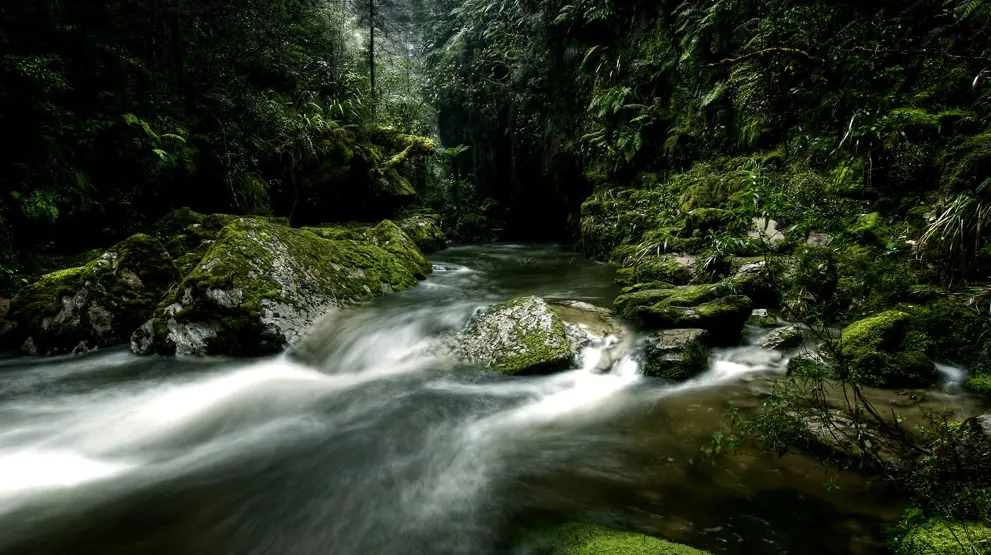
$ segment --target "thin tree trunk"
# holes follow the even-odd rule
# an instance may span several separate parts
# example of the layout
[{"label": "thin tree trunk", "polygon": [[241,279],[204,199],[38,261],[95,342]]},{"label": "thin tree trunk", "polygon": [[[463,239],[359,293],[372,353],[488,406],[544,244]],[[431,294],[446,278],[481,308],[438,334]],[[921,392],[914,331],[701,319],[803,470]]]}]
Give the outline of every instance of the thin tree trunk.
[{"label": "thin tree trunk", "polygon": [[368,0],[369,20],[369,70],[371,97],[372,114],[373,120],[376,114],[377,105],[375,75],[375,5],[374,0]]}]

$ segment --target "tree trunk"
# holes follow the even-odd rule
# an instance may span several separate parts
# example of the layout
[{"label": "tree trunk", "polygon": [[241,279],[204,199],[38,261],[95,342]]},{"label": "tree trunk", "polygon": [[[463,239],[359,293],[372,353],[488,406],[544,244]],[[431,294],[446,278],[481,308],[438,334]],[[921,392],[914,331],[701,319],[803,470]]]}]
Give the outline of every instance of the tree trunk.
[{"label": "tree trunk", "polygon": [[368,0],[369,24],[369,69],[372,115],[373,119],[375,118],[377,105],[375,75],[375,0]]}]

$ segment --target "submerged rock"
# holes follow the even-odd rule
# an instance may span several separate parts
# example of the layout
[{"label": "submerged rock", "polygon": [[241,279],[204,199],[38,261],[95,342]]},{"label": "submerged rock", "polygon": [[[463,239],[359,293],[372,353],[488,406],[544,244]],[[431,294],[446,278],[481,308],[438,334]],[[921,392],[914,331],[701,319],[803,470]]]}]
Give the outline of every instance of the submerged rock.
[{"label": "submerged rock", "polygon": [[841,358],[836,366],[838,372],[845,372],[850,379],[858,383],[880,387],[922,387],[930,385],[936,381],[938,375],[934,364],[924,352],[924,345],[930,340],[923,334],[909,329],[910,315],[899,311],[887,311],[859,321],[847,327],[842,333],[839,351]]},{"label": "submerged rock", "polygon": [[407,236],[393,222],[385,221],[364,232],[365,241],[324,239],[308,231],[290,228],[265,219],[243,217],[235,219],[223,228],[202,259],[168,298],[160,304],[152,319],[140,327],[132,337],[132,349],[141,354],[156,353],[190,355],[222,354],[248,356],[275,353],[297,340],[315,319],[335,308],[414,285],[430,271],[430,266]]},{"label": "submerged rock", "polygon": [[16,334],[22,343],[22,351],[34,355],[46,355],[85,351],[94,348],[124,343],[132,330],[148,318],[165,292],[179,280],[179,272],[159,241],[146,235],[139,234],[122,241],[85,265],[47,274],[23,289],[11,300],[10,318],[18,323]]},{"label": "submerged rock", "polygon": [[460,351],[463,357],[470,362],[483,365],[501,374],[514,375],[552,372],[566,369],[575,363],[576,353],[567,335],[564,323],[544,300],[532,296],[510,300],[485,309],[479,313],[459,336]]},{"label": "submerged rock", "polygon": [[647,337],[644,342],[644,359],[643,372],[647,375],[675,381],[689,378],[702,372],[708,368],[709,362],[708,332],[702,329],[670,329],[657,332]]},{"label": "submerged rock", "polygon": [[694,548],[639,533],[619,530],[591,524],[577,523],[569,523],[549,529],[531,532],[524,541],[529,546],[549,555],[708,555],[708,553]]},{"label": "submerged rock", "polygon": [[447,239],[438,224],[439,216],[434,214],[418,214],[396,221],[399,226],[407,236],[411,238],[420,250],[427,255],[447,248]]}]

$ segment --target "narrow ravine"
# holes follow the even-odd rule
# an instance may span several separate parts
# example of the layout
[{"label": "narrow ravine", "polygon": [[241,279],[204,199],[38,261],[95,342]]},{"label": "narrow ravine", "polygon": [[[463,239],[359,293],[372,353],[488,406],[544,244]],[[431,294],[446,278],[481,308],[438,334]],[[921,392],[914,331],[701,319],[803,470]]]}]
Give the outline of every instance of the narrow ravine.
[{"label": "narrow ravine", "polygon": [[[303,342],[284,356],[258,360],[138,357],[121,350],[104,350],[77,357],[6,360],[0,369],[0,552],[37,554],[85,551],[105,554],[262,553],[363,555],[523,553],[514,530],[536,519],[576,516],[629,525],[718,553],[878,553],[883,543],[882,527],[898,520],[902,506],[854,474],[825,469],[813,458],[736,455],[709,461],[701,453],[730,410],[756,411],[790,355],[756,347],[758,329],[749,329],[742,346],[714,351],[709,372],[672,386],[640,375],[635,347],[617,354],[601,373],[602,343],[587,348],[579,368],[548,376],[505,378],[455,360],[444,339],[463,328],[477,309],[521,294],[611,306],[614,269],[553,246],[494,245],[452,248],[433,257],[434,273],[418,287],[339,312],[317,324]],[[924,404],[975,415],[980,407],[951,385],[925,393]],[[947,382],[961,381],[958,368],[941,367]]]}]

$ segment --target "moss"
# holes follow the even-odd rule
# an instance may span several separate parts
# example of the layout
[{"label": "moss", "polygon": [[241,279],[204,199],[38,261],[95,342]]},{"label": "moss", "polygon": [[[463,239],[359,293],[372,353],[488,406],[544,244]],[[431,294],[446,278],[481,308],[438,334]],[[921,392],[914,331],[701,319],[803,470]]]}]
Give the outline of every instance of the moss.
[{"label": "moss", "polygon": [[683,260],[672,255],[644,257],[633,268],[632,283],[643,283],[657,281],[669,283],[676,285],[685,285],[691,282],[693,278],[693,268]]},{"label": "moss", "polygon": [[643,373],[649,376],[675,381],[680,381],[696,375],[709,368],[709,348],[707,342],[708,335],[704,330],[692,329],[662,330],[654,336],[648,337],[644,346],[644,358]]},{"label": "moss", "polygon": [[734,214],[728,210],[717,208],[700,208],[691,211],[684,217],[684,228],[682,232],[682,236],[687,237],[699,237],[704,236],[712,231],[724,230],[732,224],[734,220]]},{"label": "moss", "polygon": [[447,248],[447,240],[439,225],[440,216],[433,214],[418,214],[396,221],[399,226],[407,236],[411,238],[422,253],[429,254]]},{"label": "moss", "polygon": [[971,379],[966,383],[966,387],[972,391],[988,396],[991,396],[991,375],[985,374],[983,375],[978,375]]},{"label": "moss", "polygon": [[11,302],[11,319],[16,319],[20,325],[18,332],[22,339],[30,338],[40,354],[54,354],[72,351],[81,341],[89,348],[125,343],[132,330],[142,324],[152,313],[163,293],[179,279],[178,271],[159,240],[139,233],[115,245],[98,258],[83,266],[57,271],[44,276],[18,293]]},{"label": "moss", "polygon": [[640,309],[636,314],[638,320],[646,326],[665,329],[682,328],[693,328],[706,329],[710,334],[715,345],[731,344],[739,339],[743,327],[752,311],[753,303],[748,297],[737,295],[730,295],[689,307],[663,302]]},{"label": "moss", "polygon": [[873,246],[884,246],[890,241],[891,233],[882,217],[879,213],[875,212],[858,216],[843,232],[852,239],[864,245]]},{"label": "moss", "polygon": [[982,185],[986,185],[991,177],[991,133],[980,134],[966,139],[956,146],[947,150],[942,157],[943,173],[942,186],[946,194],[955,194],[965,192],[974,192]]},{"label": "moss", "polygon": [[568,341],[564,323],[541,298],[531,296],[509,300],[490,307],[474,320],[460,337],[461,352],[469,361],[482,364],[499,373],[506,375],[514,375],[544,373],[566,369],[574,361],[574,353]]},{"label": "moss", "polygon": [[634,282],[634,268],[619,268],[616,272],[614,281],[617,285],[626,286],[631,286]]},{"label": "moss", "polygon": [[[287,341],[283,329],[264,324],[260,319],[269,304],[278,303],[289,315],[285,319],[306,320],[311,312],[329,304],[340,305],[411,287],[430,270],[430,265],[407,236],[392,222],[385,221],[361,234],[362,239],[327,240],[309,231],[281,226],[261,218],[239,218],[224,227],[194,270],[188,274],[172,297],[161,304],[155,319],[155,332],[160,342],[167,334],[169,325],[210,325],[213,331],[209,344],[202,346],[200,354],[258,355],[281,351]],[[159,343],[158,350],[169,353],[176,348],[175,343]],[[174,305],[173,314],[165,314],[165,309]]]},{"label": "moss", "polygon": [[708,555],[703,551],[657,538],[633,532],[622,531],[590,524],[570,523],[532,534],[526,542],[538,548],[549,550],[549,555]]},{"label": "moss", "polygon": [[903,535],[891,543],[896,555],[972,555],[986,552],[991,546],[991,528],[985,523],[972,522],[968,523],[950,522],[936,519],[932,519],[911,527]]},{"label": "moss", "polygon": [[840,164],[830,170],[825,186],[825,192],[835,195],[843,196],[856,197],[864,195],[867,190],[866,173],[866,161],[862,158],[858,157],[845,163]]},{"label": "moss", "polygon": [[674,288],[650,289],[637,291],[618,296],[614,301],[614,305],[620,316],[633,320],[638,319],[641,310],[654,305],[691,307],[699,304],[717,299],[730,293],[727,289],[720,285],[697,285]]},{"label": "moss", "polygon": [[654,281],[656,282],[642,283],[638,283],[621,289],[621,294],[626,295],[643,291],[656,290],[671,289],[675,287],[674,285],[664,282]]},{"label": "moss", "polygon": [[849,379],[862,384],[881,387],[906,387],[930,385],[935,379],[936,373],[932,362],[924,352],[928,339],[922,332],[909,330],[910,315],[900,311],[888,311],[859,321],[847,327],[842,333],[839,352],[843,356],[838,367]]},{"label": "moss", "polygon": [[746,324],[763,328],[771,328],[779,326],[778,320],[775,316],[768,314],[762,316],[753,314],[748,319]]}]

